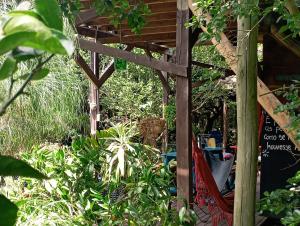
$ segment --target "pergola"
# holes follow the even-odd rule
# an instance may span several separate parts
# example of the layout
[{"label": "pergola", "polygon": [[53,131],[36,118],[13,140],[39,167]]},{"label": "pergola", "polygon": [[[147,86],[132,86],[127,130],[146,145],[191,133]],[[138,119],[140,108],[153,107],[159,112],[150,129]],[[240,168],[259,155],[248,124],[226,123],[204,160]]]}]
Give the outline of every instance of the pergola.
[{"label": "pergola", "polygon": [[[192,76],[191,71],[192,65],[203,67],[208,67],[212,66],[199,62],[192,61],[192,47],[199,44],[216,44],[220,54],[224,56],[231,69],[226,72],[233,74],[237,72],[237,62],[236,58],[235,47],[232,43],[236,37],[236,22],[229,24],[226,32],[221,34],[221,40],[219,44],[214,38],[208,43],[199,43],[198,37],[201,32],[206,32],[206,28],[202,27],[194,29],[186,28],[185,24],[191,18],[192,14],[199,15],[200,13],[192,0],[144,0],[151,10],[151,14],[145,17],[147,22],[141,34],[133,34],[125,21],[117,28],[111,25],[109,17],[97,15],[96,10],[92,8],[92,0],[81,0],[83,7],[78,16],[76,22],[76,27],[79,37],[79,43],[80,49],[91,51],[91,67],[87,64],[81,56],[77,54],[76,61],[85,72],[92,82],[90,95],[91,111],[91,132],[93,133],[97,130],[98,98],[98,91],[114,71],[114,61],[112,60],[105,70],[100,73],[99,68],[99,54],[127,60],[127,61],[152,68],[156,70],[164,88],[165,97],[163,101],[167,102],[167,98],[171,91],[168,81],[170,75],[176,79],[176,128],[181,128],[176,130],[177,172],[177,197],[184,198],[188,203],[192,203],[192,146],[191,141],[192,137],[191,124],[191,104]],[[280,102],[262,81],[258,77],[258,101],[264,109],[285,131],[293,142],[299,147],[293,136],[292,132],[285,129],[289,122],[289,117],[284,113],[274,115],[273,111]],[[126,45],[126,49],[118,49],[105,44],[119,43]],[[145,55],[139,55],[132,52],[133,48],[139,48],[144,50]],[[161,58],[157,59],[152,56],[152,52],[161,54]],[[273,36],[280,39],[279,34],[274,31]],[[261,95],[266,93],[270,95]]]}]

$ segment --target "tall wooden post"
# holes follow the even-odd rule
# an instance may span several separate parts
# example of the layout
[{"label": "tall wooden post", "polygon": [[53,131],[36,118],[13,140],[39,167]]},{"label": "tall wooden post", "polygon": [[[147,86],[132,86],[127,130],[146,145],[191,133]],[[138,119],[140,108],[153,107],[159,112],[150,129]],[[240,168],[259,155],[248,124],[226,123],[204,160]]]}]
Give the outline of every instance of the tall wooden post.
[{"label": "tall wooden post", "polygon": [[191,140],[192,136],[191,127],[191,47],[190,43],[191,31],[184,26],[190,17],[190,13],[187,0],[177,0],[177,22],[176,45],[176,63],[186,67],[186,77],[177,76],[176,81],[176,139],[177,161],[177,191],[178,203],[177,208],[180,209],[183,204],[182,200],[184,199],[189,205],[192,201],[192,159]]},{"label": "tall wooden post", "polygon": [[[97,87],[91,81],[90,84],[90,93],[89,97],[90,111],[90,123],[91,135],[95,135],[97,130],[97,121],[98,121],[97,117],[99,113],[99,91]],[[100,63],[99,58],[99,54],[94,52],[91,52],[91,68],[95,75],[99,78],[99,65]]]},{"label": "tall wooden post", "polygon": [[226,100],[224,100],[223,105],[223,148],[226,148],[228,143],[228,109]]},{"label": "tall wooden post", "polygon": [[[166,127],[163,135],[162,142],[162,151],[165,153],[167,151],[168,143],[168,126],[166,122]],[[165,109],[169,102],[169,93],[167,89],[163,86],[163,117],[165,120]],[[169,76],[167,72],[163,72],[162,70],[162,74],[165,80],[168,82]],[[163,58],[164,61],[168,61],[168,56],[166,55],[164,55]]]},{"label": "tall wooden post", "polygon": [[[256,190],[257,157],[258,155],[258,127],[257,104],[257,42],[258,30],[256,25],[257,21],[256,15],[250,15],[252,16],[240,17],[238,19],[238,40],[237,53],[238,57],[237,76],[237,120],[238,142],[235,195],[234,208],[234,226],[251,226],[255,225],[255,212]],[[257,0],[239,0],[239,4],[250,7],[256,7],[258,2]]]}]

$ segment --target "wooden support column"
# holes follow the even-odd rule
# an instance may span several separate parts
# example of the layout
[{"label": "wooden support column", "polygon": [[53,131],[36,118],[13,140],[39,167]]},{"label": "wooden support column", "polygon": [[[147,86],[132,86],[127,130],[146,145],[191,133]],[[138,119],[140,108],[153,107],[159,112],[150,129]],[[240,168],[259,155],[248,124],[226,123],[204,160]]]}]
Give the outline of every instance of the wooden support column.
[{"label": "wooden support column", "polygon": [[[256,182],[258,149],[258,126],[257,103],[257,44],[258,30],[256,25],[257,21],[257,15],[249,15],[247,16],[238,18],[238,38],[237,55],[238,59],[237,68],[237,119],[238,141],[236,176],[235,190],[234,211],[234,226],[251,226],[255,225]],[[239,4],[256,7],[258,1],[254,0],[239,0]]]},{"label": "wooden support column", "polygon": [[[165,120],[165,109],[169,102],[169,94],[170,94],[168,89],[164,86],[163,87],[163,117]],[[168,126],[166,122],[166,125],[162,140],[162,150],[164,154],[167,150],[168,144]],[[167,72],[163,72],[162,70],[162,74],[165,80],[168,84],[168,77],[169,77]],[[164,55],[163,58],[164,61],[168,61],[168,56],[166,55]]]},{"label": "wooden support column", "polygon": [[228,111],[227,102],[225,99],[223,102],[223,147],[226,148],[228,143]]},{"label": "wooden support column", "polygon": [[[91,135],[95,135],[97,130],[98,121],[97,117],[99,113],[99,91],[97,86],[92,82],[90,82],[90,93],[89,97],[90,113],[90,123]],[[94,74],[98,79],[99,77],[99,54],[95,53],[96,52],[91,52],[91,68]]]},{"label": "wooden support column", "polygon": [[185,27],[186,22],[190,19],[190,13],[187,0],[177,0],[177,22],[176,45],[176,62],[177,64],[186,68],[186,75],[183,77],[177,76],[176,81],[176,139],[177,161],[177,194],[178,200],[177,209],[180,209],[183,205],[183,200],[190,204],[192,203],[192,147],[191,140],[192,136],[191,125],[191,47],[190,42],[191,34],[191,30]]}]

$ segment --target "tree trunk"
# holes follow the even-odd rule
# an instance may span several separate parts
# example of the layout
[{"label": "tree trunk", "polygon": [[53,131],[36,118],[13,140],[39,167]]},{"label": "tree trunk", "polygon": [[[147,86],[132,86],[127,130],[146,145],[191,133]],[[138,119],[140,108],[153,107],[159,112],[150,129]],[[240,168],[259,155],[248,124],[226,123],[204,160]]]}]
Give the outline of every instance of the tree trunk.
[{"label": "tree trunk", "polygon": [[[256,190],[257,154],[258,156],[258,127],[257,104],[257,41],[258,31],[257,26],[254,27],[257,22],[257,18],[254,14],[250,16],[242,17],[238,17],[238,41],[237,54],[238,58],[237,73],[237,118],[238,144],[236,176],[236,182],[234,208],[234,226],[251,226],[255,225],[255,212]],[[255,0],[241,0],[238,2],[242,5],[253,5],[254,8],[257,3]]]}]

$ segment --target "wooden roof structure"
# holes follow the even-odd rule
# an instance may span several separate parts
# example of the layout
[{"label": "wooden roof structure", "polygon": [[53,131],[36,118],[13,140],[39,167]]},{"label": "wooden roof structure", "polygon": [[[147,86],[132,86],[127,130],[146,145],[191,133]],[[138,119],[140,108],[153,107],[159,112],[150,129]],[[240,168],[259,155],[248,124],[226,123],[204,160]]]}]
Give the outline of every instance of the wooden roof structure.
[{"label": "wooden roof structure", "polygon": [[[85,72],[93,83],[90,94],[91,114],[91,127],[92,133],[96,131],[97,127],[98,110],[98,90],[114,71],[114,61],[112,60],[105,70],[101,72],[99,70],[99,54],[105,55],[116,58],[121,58],[134,63],[150,67],[156,70],[164,88],[166,102],[171,91],[168,82],[168,75],[176,76],[176,127],[181,129],[176,131],[177,169],[177,177],[178,197],[184,197],[190,204],[192,201],[192,164],[191,141],[192,134],[191,127],[191,91],[192,87],[191,78],[191,68],[192,64],[202,67],[210,67],[212,66],[199,62],[192,61],[192,49],[194,45],[198,44],[198,37],[201,32],[206,32],[206,28],[202,26],[193,30],[185,26],[191,17],[192,13],[198,16],[200,13],[192,0],[143,0],[150,8],[151,14],[146,16],[146,24],[140,35],[132,33],[126,22],[122,23],[119,27],[115,27],[110,23],[110,19],[106,16],[97,15],[96,11],[93,7],[92,0],[80,0],[83,6],[76,20],[76,28],[79,36],[78,41],[80,48],[91,52],[91,66],[88,65],[80,55],[77,55],[75,60]],[[294,140],[294,135],[285,128],[289,123],[289,117],[284,113],[274,114],[274,110],[280,102],[262,81],[258,78],[257,89],[258,87],[258,101],[261,105],[269,114],[285,131],[297,146],[297,141]],[[237,72],[237,60],[234,43],[236,38],[236,23],[233,22],[229,24],[226,32],[221,34],[221,40],[219,44],[214,38],[211,41],[225,58],[231,70],[226,70],[227,74],[233,74]],[[124,49],[115,48],[105,44],[113,44],[120,43],[128,46]],[[131,52],[135,48],[139,48],[144,49],[145,54],[141,55]],[[152,52],[156,52],[162,54],[161,59],[156,59],[152,57]]]},{"label": "wooden roof structure", "polygon": [[[104,44],[120,43],[156,52],[163,53],[169,49],[176,47],[176,24],[177,2],[176,0],[144,0],[143,2],[148,5],[151,13],[145,17],[147,23],[140,34],[133,33],[129,27],[127,22],[125,21],[117,27],[113,26],[108,16],[101,16],[97,15],[96,11],[93,7],[93,0],[81,0],[82,8],[77,18],[76,23],[78,34],[91,38],[95,38],[100,42]],[[236,40],[236,22],[233,22],[228,24],[226,33],[231,40]],[[195,33],[193,36],[197,39],[199,34]]]}]

